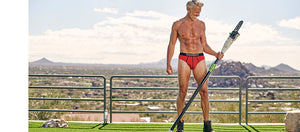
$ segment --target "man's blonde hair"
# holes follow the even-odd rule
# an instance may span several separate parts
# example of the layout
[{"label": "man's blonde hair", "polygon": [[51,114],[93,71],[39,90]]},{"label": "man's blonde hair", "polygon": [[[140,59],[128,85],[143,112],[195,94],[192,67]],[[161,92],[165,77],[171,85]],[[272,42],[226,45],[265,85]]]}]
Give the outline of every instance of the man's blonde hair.
[{"label": "man's blonde hair", "polygon": [[187,2],[186,7],[190,9],[191,9],[195,8],[193,7],[197,5],[201,7],[205,4],[199,0],[191,0]]}]

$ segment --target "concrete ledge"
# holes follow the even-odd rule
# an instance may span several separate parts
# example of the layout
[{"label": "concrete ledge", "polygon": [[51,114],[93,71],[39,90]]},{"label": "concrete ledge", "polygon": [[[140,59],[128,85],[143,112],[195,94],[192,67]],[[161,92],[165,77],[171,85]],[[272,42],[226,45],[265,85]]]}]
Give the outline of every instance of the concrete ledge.
[{"label": "concrete ledge", "polygon": [[285,121],[285,130],[291,132],[300,132],[300,110],[295,110],[297,111],[288,111],[285,118],[284,123]]}]

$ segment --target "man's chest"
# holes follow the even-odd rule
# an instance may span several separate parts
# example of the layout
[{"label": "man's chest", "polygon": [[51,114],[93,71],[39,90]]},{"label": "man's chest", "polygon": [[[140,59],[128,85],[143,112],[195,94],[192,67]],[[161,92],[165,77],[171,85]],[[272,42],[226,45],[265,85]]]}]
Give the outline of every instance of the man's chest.
[{"label": "man's chest", "polygon": [[195,38],[200,38],[201,34],[202,34],[202,30],[200,24],[191,24],[183,23],[183,25],[182,23],[178,29],[178,33],[181,38],[185,38],[188,39],[193,38],[197,37]]}]

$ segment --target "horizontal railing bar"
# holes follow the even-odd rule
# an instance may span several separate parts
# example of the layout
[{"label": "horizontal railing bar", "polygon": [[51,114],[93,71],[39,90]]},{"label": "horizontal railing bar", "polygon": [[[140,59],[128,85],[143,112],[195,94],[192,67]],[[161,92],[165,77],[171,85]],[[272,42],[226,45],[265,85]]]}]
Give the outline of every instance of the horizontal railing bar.
[{"label": "horizontal railing bar", "polygon": [[[177,111],[112,111],[112,113],[177,113]],[[211,114],[239,114],[239,112],[208,112]],[[188,111],[184,113],[195,114],[202,114],[202,112],[198,111]]]},{"label": "horizontal railing bar", "polygon": [[77,98],[29,98],[29,100],[64,100],[79,101],[104,101],[104,99],[91,99]]},{"label": "horizontal railing bar", "polygon": [[286,112],[248,112],[248,114],[286,114]]},{"label": "horizontal railing bar", "polygon": [[[179,76],[175,75],[115,75],[111,76],[111,78],[176,78]],[[240,77],[238,76],[211,76],[208,78],[233,78],[240,79]],[[193,78],[193,76],[190,77]]]},{"label": "horizontal railing bar", "polygon": [[[145,90],[177,90],[180,88],[176,87],[112,87],[112,89],[130,89]],[[208,90],[239,90],[239,88],[208,88]],[[189,87],[188,90],[195,90],[196,88]]]},{"label": "horizontal railing bar", "polygon": [[300,79],[300,76],[250,76],[248,77],[246,78],[248,79]]},{"label": "horizontal railing bar", "polygon": [[238,76],[211,76],[208,78],[229,78],[240,79],[240,77]]},{"label": "horizontal railing bar", "polygon": [[30,86],[27,88],[38,89],[104,89],[104,87],[70,87],[56,86]]},{"label": "horizontal railing bar", "polygon": [[60,110],[46,109],[29,109],[29,111],[41,111],[56,112],[85,112],[100,113],[104,113],[104,110]]},{"label": "horizontal railing bar", "polygon": [[248,88],[248,90],[299,90],[300,92],[300,88]]},{"label": "horizontal railing bar", "polygon": [[[144,90],[177,90],[180,88],[176,87],[110,87],[113,89],[129,89]],[[188,90],[191,90],[195,88],[193,88],[188,88]]]},{"label": "horizontal railing bar", "polygon": [[[171,102],[176,101],[176,99],[113,99],[110,101],[156,101]],[[211,102],[239,102],[239,100],[208,100]],[[202,100],[198,99],[194,99],[194,102],[199,102]],[[185,99],[186,102],[190,100],[186,99]]]},{"label": "horizontal railing bar", "polygon": [[177,75],[114,75],[112,76],[110,77],[112,78],[177,78]]},{"label": "horizontal railing bar", "polygon": [[300,102],[300,100],[248,100],[248,102]]},{"label": "horizontal railing bar", "polygon": [[105,76],[101,75],[62,75],[64,74],[60,75],[62,74],[56,74],[58,75],[54,74],[49,75],[47,74],[30,74],[27,76],[36,77],[100,77],[105,78]]}]

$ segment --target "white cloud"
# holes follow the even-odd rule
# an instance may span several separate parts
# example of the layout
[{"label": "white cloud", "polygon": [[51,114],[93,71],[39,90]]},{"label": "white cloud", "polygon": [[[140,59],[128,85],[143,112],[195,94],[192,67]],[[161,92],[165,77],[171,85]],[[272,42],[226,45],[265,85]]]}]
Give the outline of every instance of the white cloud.
[{"label": "white cloud", "polygon": [[[76,28],[53,31],[51,30],[46,31],[43,35],[33,36],[29,36],[29,54],[31,58],[38,59],[41,57],[46,57],[52,55],[56,55],[55,60],[64,61],[70,61],[70,58],[75,58],[71,61],[79,62],[98,63],[123,63],[132,64],[136,63],[157,61],[165,57],[171,27],[172,23],[176,18],[157,13],[150,11],[136,11],[138,12],[129,13],[122,17],[115,18],[109,17],[105,20],[95,24],[92,29],[80,29]],[[155,17],[155,19],[144,18],[138,17],[140,12],[141,14],[145,13],[149,17]]]},{"label": "white cloud", "polygon": [[143,11],[135,10],[134,12],[130,13],[126,13],[127,16],[140,17],[147,17],[158,18],[167,17],[171,17],[165,14],[153,11]]},{"label": "white cloud", "polygon": [[[250,45],[248,44],[255,45],[268,45],[273,44],[271,45],[278,44],[285,44],[289,43],[290,44],[299,43],[299,40],[294,40],[290,38],[283,37],[278,30],[277,30],[270,25],[265,25],[257,23],[245,22],[244,23],[239,32],[241,34],[239,38],[237,40],[240,44],[245,45]],[[227,38],[229,36],[229,32],[233,30],[237,23],[231,24],[227,24],[220,21],[213,20],[209,19],[205,19],[206,27],[206,34],[208,39],[208,43],[213,45],[217,43],[217,44],[224,43],[224,42]]]},{"label": "white cloud", "polygon": [[114,14],[118,14],[118,10],[115,8],[102,8],[104,9],[98,8],[94,8],[95,13],[96,12],[105,13]]},{"label": "white cloud", "polygon": [[[152,62],[157,61],[166,57],[167,48],[169,40],[171,27],[173,22],[179,19],[175,17],[153,11],[136,11],[127,13],[120,17],[108,17],[104,20],[97,23],[90,29],[86,29],[72,28],[60,30],[47,30],[41,35],[37,35],[29,36],[29,58],[31,61],[46,57],[54,61],[69,62],[92,63],[136,64],[143,62]],[[240,36],[232,47],[225,55],[226,59],[231,59],[261,64],[265,62],[266,65],[273,65],[285,62],[288,64],[296,63],[294,60],[300,60],[297,54],[300,49],[299,45],[300,41],[282,37],[281,33],[270,25],[266,25],[255,23],[244,22],[243,26],[240,30]],[[207,41],[212,48],[217,51],[221,49],[225,40],[236,24],[228,24],[223,22],[210,19],[203,19],[206,24]],[[176,58],[179,53],[179,44],[177,44],[173,58]],[[295,46],[286,46],[285,43],[291,43]],[[300,69],[299,65],[295,64],[296,68]],[[213,57],[207,56],[208,59],[214,59]]]},{"label": "white cloud", "polygon": [[290,28],[300,30],[300,17],[296,17],[291,19],[286,20],[284,19],[278,22],[278,25],[282,27]]}]

